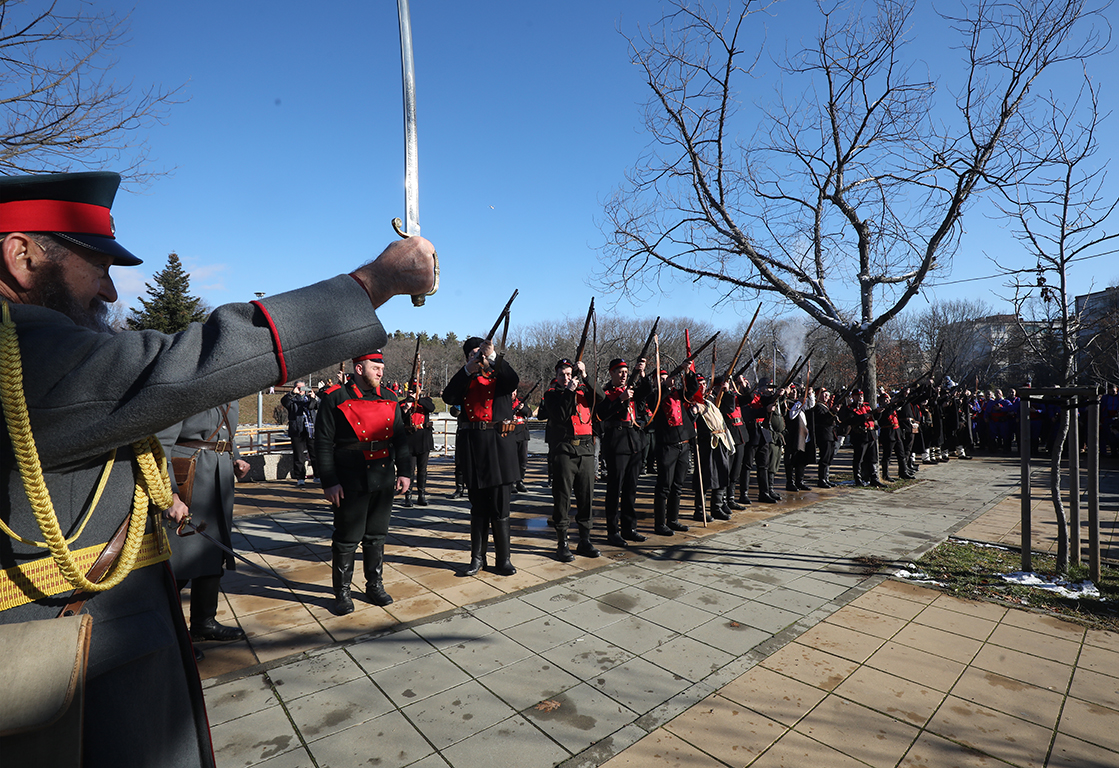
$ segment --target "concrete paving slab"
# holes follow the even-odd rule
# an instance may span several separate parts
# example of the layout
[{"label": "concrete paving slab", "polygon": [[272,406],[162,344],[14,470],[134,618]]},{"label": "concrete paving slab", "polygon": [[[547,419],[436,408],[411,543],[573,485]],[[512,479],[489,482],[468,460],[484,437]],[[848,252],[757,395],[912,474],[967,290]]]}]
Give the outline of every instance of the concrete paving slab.
[{"label": "concrete paving slab", "polygon": [[597,742],[610,736],[632,722],[636,716],[634,712],[588,684],[582,683],[577,686],[525,710],[521,714],[571,753],[577,753]]},{"label": "concrete paving slab", "polygon": [[[1119,765],[1099,723],[1114,715],[1119,636],[1069,629],[1066,622],[991,605],[966,603],[917,586],[882,580],[868,558],[906,559],[991,510],[1015,487],[1016,467],[980,460],[924,468],[921,481],[887,493],[839,489],[749,510],[734,522],[631,548],[603,547],[604,557],[567,567],[551,559],[552,541],[533,528],[551,504],[544,490],[516,496],[514,507],[514,577],[452,575],[465,560],[466,506],[446,498],[427,510],[398,510],[386,555],[386,582],[398,600],[392,612],[366,606],[348,618],[329,615],[329,514],[316,494],[275,493],[260,521],[239,530],[241,540],[300,581],[294,592],[249,572],[228,575],[222,615],[227,622],[262,613],[249,640],[210,649],[202,669],[216,670],[206,689],[224,750],[235,722],[277,711],[268,676],[284,681],[279,697],[303,705],[296,726],[308,743],[248,756],[248,765],[351,765],[367,760],[426,768],[476,764],[478,754],[528,754],[542,766],[649,765],[648,748],[669,764],[718,765],[700,737],[691,743],[670,732],[674,722],[706,701],[719,701],[726,724],[747,713],[776,724],[775,737],[764,731],[753,768],[773,765],[838,767],[890,755],[913,768],[932,755],[943,764],[981,765],[1020,756],[1008,747],[1019,722],[1035,728],[1054,717],[1054,700],[1079,717],[1058,724],[1050,765]],[[967,729],[968,718],[951,713],[955,708],[982,707],[997,724],[992,736],[953,741],[932,727]],[[291,628],[265,612],[303,603],[310,619]],[[839,723],[847,730],[881,734],[882,739],[824,742]],[[437,466],[429,489],[433,497],[451,488]],[[392,710],[376,717],[375,696],[349,695],[363,685]],[[1062,674],[1071,696],[1038,683]],[[745,630],[763,641],[744,653],[737,642]],[[400,717],[401,711],[432,713],[421,727]],[[1043,660],[1030,681],[1010,668]],[[397,752],[358,750],[354,743],[391,745]],[[804,722],[818,728],[815,738],[791,729]],[[473,690],[476,698],[464,704],[454,689]],[[443,755],[431,745],[429,730],[438,735]],[[988,720],[971,713],[970,727]],[[1024,692],[1017,706],[1009,693]]]}]

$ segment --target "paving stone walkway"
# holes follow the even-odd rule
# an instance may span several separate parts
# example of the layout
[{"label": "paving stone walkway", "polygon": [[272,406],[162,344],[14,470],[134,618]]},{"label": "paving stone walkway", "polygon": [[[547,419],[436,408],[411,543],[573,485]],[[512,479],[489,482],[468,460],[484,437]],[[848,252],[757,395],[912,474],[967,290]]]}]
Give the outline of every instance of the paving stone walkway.
[{"label": "paving stone walkway", "polygon": [[1119,637],[1022,611],[957,600],[920,587],[884,580],[882,562],[905,563],[996,508],[1017,488],[1013,463],[983,459],[924,468],[919,482],[892,493],[850,489],[802,497],[797,508],[753,506],[730,523],[620,551],[567,566],[551,561],[544,489],[517,497],[516,577],[457,578],[451,574],[466,560],[464,508],[443,503],[403,515],[386,558],[395,576],[387,585],[398,601],[386,609],[367,606],[343,619],[329,615],[329,512],[312,495],[303,509],[281,512],[282,504],[237,521],[241,547],[295,583],[291,590],[250,571],[226,577],[223,621],[238,621],[251,635],[244,643],[205,646],[206,692],[219,766],[480,766],[705,766],[1119,766]]}]

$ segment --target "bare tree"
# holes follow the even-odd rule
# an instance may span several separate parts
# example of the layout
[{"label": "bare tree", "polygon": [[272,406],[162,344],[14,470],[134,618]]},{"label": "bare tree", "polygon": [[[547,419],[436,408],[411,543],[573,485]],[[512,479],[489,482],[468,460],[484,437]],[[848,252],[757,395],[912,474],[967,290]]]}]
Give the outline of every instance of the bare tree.
[{"label": "bare tree", "polygon": [[93,3],[83,1],[38,3],[9,0],[0,3],[0,104],[4,106],[5,124],[0,142],[0,173],[22,173],[65,170],[90,163],[114,162],[131,179],[143,180],[152,174],[138,172],[148,151],[140,132],[160,120],[177,92],[151,88],[136,95],[131,83],[119,83],[113,78],[114,50],[125,41],[127,19],[96,9]]},{"label": "bare tree", "polygon": [[[1103,188],[1107,161],[1097,163],[1098,133],[1102,128],[1097,86],[1086,78],[1077,98],[1068,108],[1051,95],[1040,129],[1045,138],[1027,158],[1026,170],[1013,185],[1004,188],[1007,202],[1004,209],[1017,223],[1016,235],[1037,262],[1030,270],[1005,270],[1012,275],[1013,299],[1025,341],[1052,368],[1058,386],[1068,387],[1079,383],[1082,353],[1097,346],[1091,334],[1085,334],[1083,306],[1078,308],[1069,287],[1069,272],[1077,261],[1115,254],[1113,243],[1119,233],[1107,234],[1102,228],[1119,206],[1119,200],[1105,195]],[[1069,533],[1061,493],[1061,461],[1069,428],[1069,408],[1062,406],[1056,426],[1050,465],[1050,492],[1058,528],[1057,571],[1067,572],[1069,561]],[[1030,304],[1041,307],[1043,333],[1029,333],[1023,320],[1024,308]]]},{"label": "bare tree", "polygon": [[[947,104],[938,101],[938,79],[907,59],[915,5],[905,0],[878,0],[873,10],[819,5],[820,31],[813,45],[780,62],[774,96],[747,113],[739,107],[739,84],[752,76],[762,44],[752,52],[745,50],[747,34],[761,26],[753,16],[774,6],[750,0],[724,15],[677,0],[673,11],[632,44],[652,94],[645,116],[651,147],[606,207],[607,261],[600,282],[639,297],[663,276],[680,275],[719,286],[732,299],[763,293],[781,297],[839,335],[853,353],[864,388],[874,397],[878,332],[916,295],[931,272],[948,269],[961,235],[961,217],[972,198],[1013,175],[1022,145],[1033,139],[1028,114],[1033,84],[1054,66],[1081,63],[1103,50],[1108,40],[1090,26],[1095,12],[1082,0],[975,0],[961,18],[944,18],[958,36],[962,62],[958,90]],[[734,138],[757,120],[756,135],[740,145]]]}]

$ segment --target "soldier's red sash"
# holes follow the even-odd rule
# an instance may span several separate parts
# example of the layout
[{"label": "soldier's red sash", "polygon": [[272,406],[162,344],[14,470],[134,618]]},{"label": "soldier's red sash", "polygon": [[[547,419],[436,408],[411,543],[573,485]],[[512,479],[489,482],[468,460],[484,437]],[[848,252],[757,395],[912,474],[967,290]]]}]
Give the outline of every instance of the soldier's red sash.
[{"label": "soldier's red sash", "polygon": [[[395,413],[397,402],[389,400],[350,399],[345,401],[337,406],[356,434],[360,442],[386,441],[392,438]],[[389,456],[388,448],[373,451],[363,451],[366,460],[375,460]]]}]

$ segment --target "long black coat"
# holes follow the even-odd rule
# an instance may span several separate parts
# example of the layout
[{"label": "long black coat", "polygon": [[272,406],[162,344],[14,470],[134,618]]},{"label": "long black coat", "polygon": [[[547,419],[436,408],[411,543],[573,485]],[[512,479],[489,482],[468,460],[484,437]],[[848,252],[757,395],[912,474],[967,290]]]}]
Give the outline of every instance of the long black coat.
[{"label": "long black coat", "polygon": [[[457,435],[456,456],[468,487],[479,489],[514,483],[520,481],[520,469],[515,438],[511,432],[503,436],[499,428],[473,429],[468,428],[470,422],[464,406]],[[513,420],[512,393],[519,385],[519,376],[502,356],[492,374],[494,386],[491,423]],[[447,405],[466,406],[468,400],[478,396],[481,384],[478,377],[467,374],[465,368],[460,368],[444,389],[442,396]]]}]

